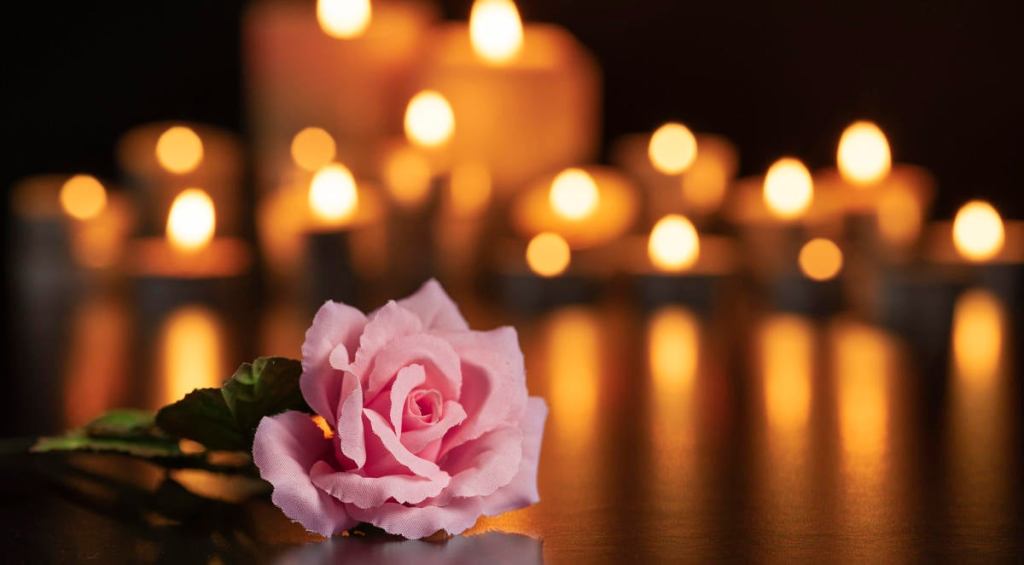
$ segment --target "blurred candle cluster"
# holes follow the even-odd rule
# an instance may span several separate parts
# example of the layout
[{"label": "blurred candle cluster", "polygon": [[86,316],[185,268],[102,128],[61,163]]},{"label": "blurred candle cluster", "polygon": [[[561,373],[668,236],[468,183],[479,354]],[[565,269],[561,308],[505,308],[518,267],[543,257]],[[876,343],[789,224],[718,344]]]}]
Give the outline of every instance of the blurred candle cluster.
[{"label": "blurred candle cluster", "polygon": [[[434,4],[412,0],[259,0],[250,4],[242,24],[248,124],[246,139],[211,125],[179,121],[143,124],[125,133],[115,149],[121,173],[118,179],[98,179],[86,171],[28,177],[12,188],[19,287],[34,292],[84,281],[91,287],[130,285],[146,309],[206,301],[219,308],[259,290],[272,298],[287,297],[307,313],[328,298],[363,303],[408,290],[433,275],[458,292],[476,293],[524,311],[569,302],[585,302],[619,288],[640,305],[682,304],[702,313],[722,307],[722,296],[739,290],[747,304],[816,316],[844,312],[904,329],[926,312],[948,329],[956,298],[964,288],[983,287],[1009,305],[1017,303],[1024,256],[1024,222],[1005,219],[986,201],[966,202],[951,222],[931,220],[931,204],[939,187],[925,168],[899,162],[900,147],[891,147],[882,124],[859,120],[835,135],[835,164],[814,170],[798,155],[780,155],[754,176],[739,177],[741,150],[721,134],[694,131],[679,120],[613,141],[606,162],[599,161],[602,76],[596,59],[566,28],[525,20],[513,0],[475,0],[465,21],[442,21]],[[170,329],[152,329],[174,343],[220,334],[205,308],[172,317]],[[781,420],[800,419],[807,408],[776,408],[774,388],[787,384],[765,371],[769,407]]]}]

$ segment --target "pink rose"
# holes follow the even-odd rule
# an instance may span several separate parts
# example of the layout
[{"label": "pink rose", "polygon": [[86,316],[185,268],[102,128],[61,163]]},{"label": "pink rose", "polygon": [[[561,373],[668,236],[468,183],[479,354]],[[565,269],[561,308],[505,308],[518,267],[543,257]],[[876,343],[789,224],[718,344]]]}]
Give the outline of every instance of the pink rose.
[{"label": "pink rose", "polygon": [[537,502],[536,472],[547,406],[541,398],[527,396],[523,358],[513,327],[483,332],[470,330],[453,302],[433,279],[407,299],[389,303],[368,316],[348,305],[329,301],[319,309],[303,343],[301,389],[306,402],[326,421],[331,433],[321,430],[309,415],[294,411],[263,418],[256,432],[252,456],[263,478],[273,486],[272,500],[288,516],[310,530],[329,537],[364,521],[406,538],[420,538],[442,530],[455,535],[472,526],[481,515],[493,515]]}]

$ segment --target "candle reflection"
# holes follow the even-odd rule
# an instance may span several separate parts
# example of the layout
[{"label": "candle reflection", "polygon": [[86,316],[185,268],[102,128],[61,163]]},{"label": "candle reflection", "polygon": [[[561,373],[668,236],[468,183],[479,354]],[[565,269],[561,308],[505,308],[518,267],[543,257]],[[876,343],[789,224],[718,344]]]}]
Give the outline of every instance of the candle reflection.
[{"label": "candle reflection", "polygon": [[996,296],[986,290],[971,290],[959,298],[955,306],[952,334],[953,360],[954,365],[950,415],[952,432],[951,457],[958,520],[966,521],[973,527],[1000,528],[1013,517],[1012,477],[1018,477],[1007,454],[1014,453],[1014,443],[1012,417],[1008,412],[1012,406],[1019,406],[1005,378],[1006,373],[1003,361],[1005,318],[1004,307]]},{"label": "candle reflection", "polygon": [[676,488],[692,479],[693,459],[685,455],[687,451],[693,451],[695,436],[694,388],[699,361],[700,337],[700,325],[694,313],[684,307],[670,306],[657,311],[647,325],[647,356],[653,386],[648,395],[650,426],[654,441],[653,449],[655,460],[656,484],[676,492]]},{"label": "candle reflection", "polygon": [[577,449],[589,444],[594,432],[594,417],[597,409],[599,380],[601,375],[599,322],[592,311],[580,307],[561,309],[551,315],[546,334],[547,375],[549,379],[552,422],[555,434],[563,441]]},{"label": "candle reflection", "polygon": [[869,327],[855,324],[844,324],[837,327],[834,353],[838,400],[840,432],[843,447],[849,463],[862,468],[873,468],[877,466],[886,449],[889,413],[887,386],[892,367],[888,345],[881,333]]},{"label": "candle reflection", "polygon": [[789,315],[777,315],[767,319],[760,328],[759,337],[765,407],[769,425],[774,437],[784,438],[803,434],[808,421],[811,402],[811,383],[813,375],[813,329],[810,322],[801,317]]},{"label": "candle reflection", "polygon": [[223,327],[214,312],[204,306],[192,305],[174,311],[166,320],[160,334],[159,348],[161,379],[154,405],[161,406],[178,400],[196,388],[219,386],[228,375],[225,366],[225,343]]},{"label": "candle reflection", "polygon": [[72,328],[71,343],[66,366],[67,379],[64,388],[64,407],[65,425],[70,428],[81,426],[107,410],[125,401],[128,350],[130,330],[127,314],[122,303],[110,296],[95,296],[80,305],[75,314]]}]

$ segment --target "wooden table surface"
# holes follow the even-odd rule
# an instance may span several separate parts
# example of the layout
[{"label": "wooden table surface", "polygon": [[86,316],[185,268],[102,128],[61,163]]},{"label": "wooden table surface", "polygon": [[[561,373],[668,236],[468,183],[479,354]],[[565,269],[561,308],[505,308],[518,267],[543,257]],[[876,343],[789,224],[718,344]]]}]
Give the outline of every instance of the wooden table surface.
[{"label": "wooden table surface", "polygon": [[[220,499],[244,498],[243,488],[212,475],[165,474],[149,465],[117,457],[0,455],[0,548],[5,563],[163,561],[312,563],[352,558],[356,562],[532,563],[701,561],[864,562],[908,561],[1020,561],[1024,552],[1024,407],[1014,318],[1004,299],[976,289],[958,297],[951,326],[906,338],[846,314],[813,317],[736,305],[709,313],[676,305],[642,310],[617,294],[588,304],[563,306],[527,316],[461,299],[473,327],[515,324],[526,356],[530,393],[546,397],[550,407],[540,466],[541,504],[480,522],[468,534],[443,543],[389,541],[373,537],[345,537],[322,543],[285,518],[263,497],[235,505]],[[120,293],[82,294],[73,298],[22,301],[13,306],[21,330],[8,341],[13,361],[0,402],[3,415],[0,437],[26,437],[78,426],[108,407],[158,407],[196,386],[214,385],[240,363],[262,353],[297,356],[309,310],[271,301],[225,312],[221,304],[155,306]]]}]

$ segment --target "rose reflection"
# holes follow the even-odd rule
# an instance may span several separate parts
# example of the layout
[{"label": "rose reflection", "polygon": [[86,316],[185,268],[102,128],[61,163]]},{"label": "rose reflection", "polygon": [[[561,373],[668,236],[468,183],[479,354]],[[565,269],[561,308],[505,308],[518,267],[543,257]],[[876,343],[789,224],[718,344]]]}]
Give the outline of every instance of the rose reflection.
[{"label": "rose reflection", "polygon": [[306,544],[285,553],[276,561],[277,565],[305,565],[349,562],[367,565],[399,563],[415,563],[419,565],[442,564],[513,563],[526,565],[543,563],[542,542],[528,536],[495,532],[469,536],[456,536],[446,541],[438,543],[415,540],[395,540],[367,537],[336,537],[322,542]]},{"label": "rose reflection", "polygon": [[220,321],[214,312],[204,306],[192,305],[173,311],[165,322],[160,333],[159,348],[161,386],[156,389],[157,397],[154,404],[160,406],[176,401],[197,388],[220,386],[230,372],[225,363],[225,333]]},{"label": "rose reflection", "polygon": [[985,290],[971,290],[959,298],[955,306],[952,332],[953,360],[954,365],[950,412],[952,436],[950,459],[958,509],[957,518],[966,521],[975,527],[999,528],[1002,523],[1012,523],[1013,510],[1010,477],[1020,476],[1012,469],[1012,460],[1008,455],[1014,453],[1012,411],[1017,402],[1003,362],[1005,316],[1004,307],[997,297]]}]

